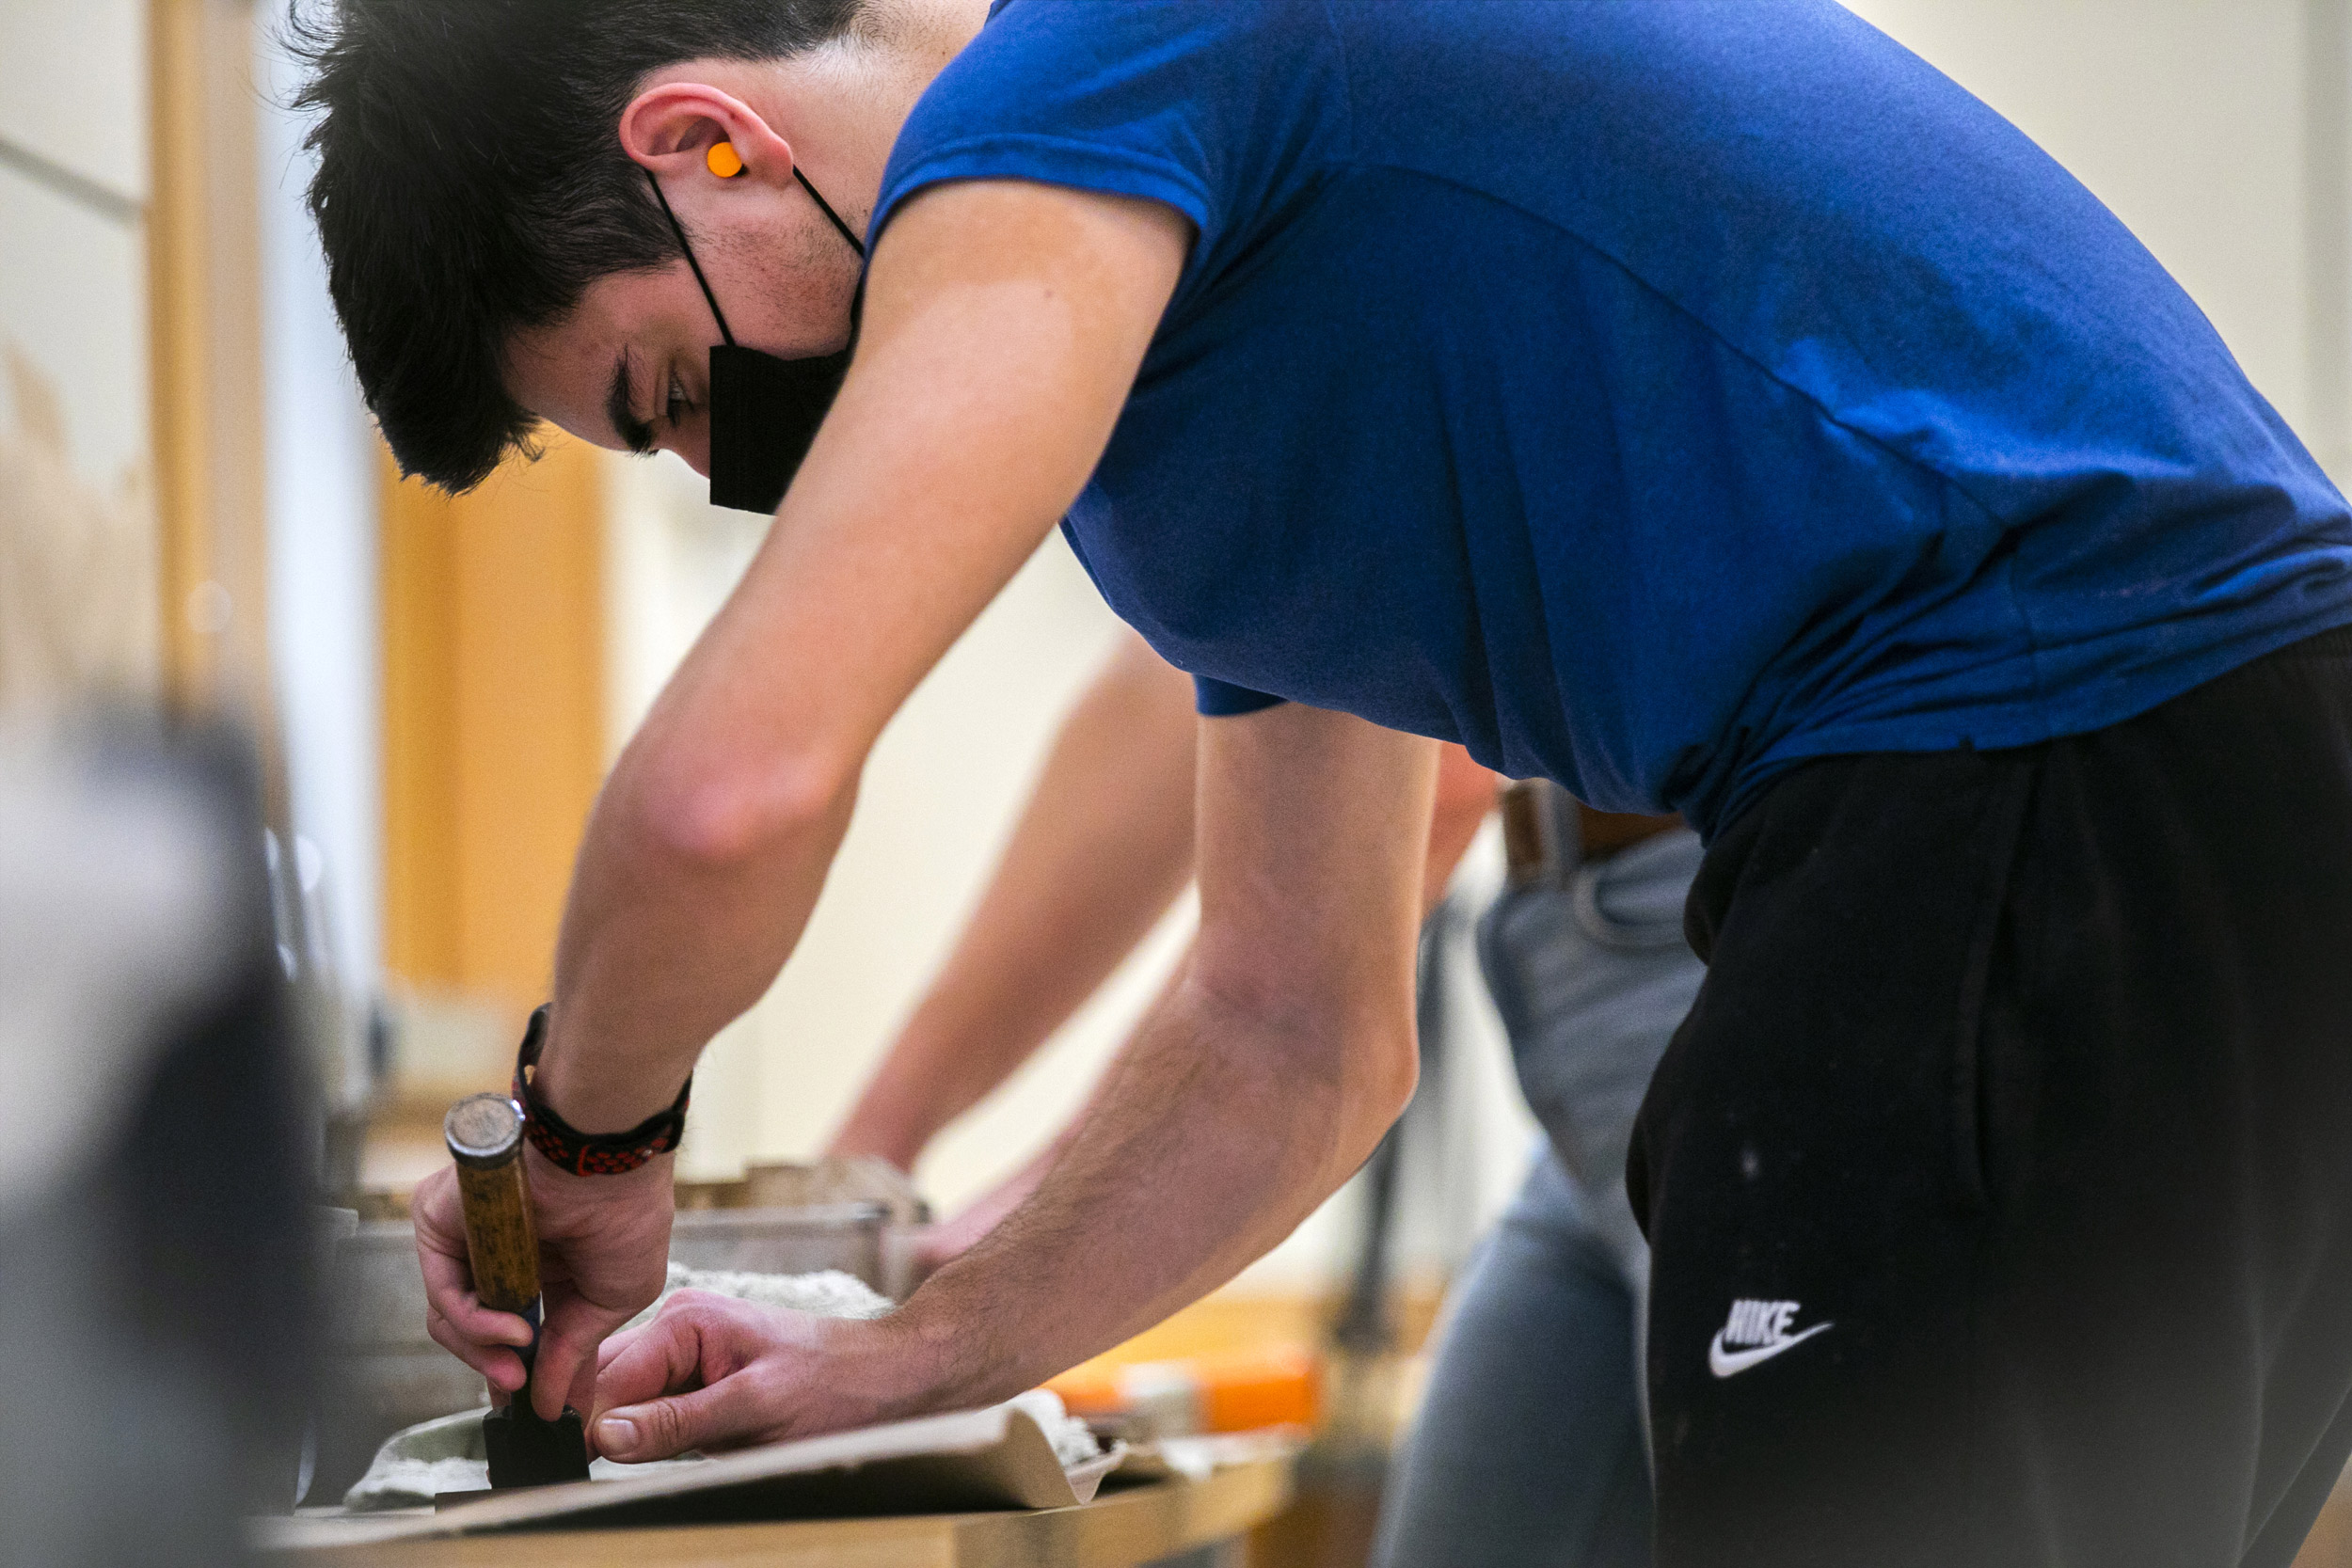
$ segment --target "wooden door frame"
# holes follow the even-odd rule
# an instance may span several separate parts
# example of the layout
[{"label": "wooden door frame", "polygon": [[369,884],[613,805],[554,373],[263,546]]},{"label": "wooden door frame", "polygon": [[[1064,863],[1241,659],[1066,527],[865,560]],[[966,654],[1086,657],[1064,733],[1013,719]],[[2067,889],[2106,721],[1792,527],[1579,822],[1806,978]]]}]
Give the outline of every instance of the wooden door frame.
[{"label": "wooden door frame", "polygon": [[151,420],[158,538],[162,661],[166,689],[178,705],[241,714],[263,737],[271,734],[267,599],[268,564],[261,313],[262,277],[254,13],[250,0],[148,0],[151,190],[147,219]]}]

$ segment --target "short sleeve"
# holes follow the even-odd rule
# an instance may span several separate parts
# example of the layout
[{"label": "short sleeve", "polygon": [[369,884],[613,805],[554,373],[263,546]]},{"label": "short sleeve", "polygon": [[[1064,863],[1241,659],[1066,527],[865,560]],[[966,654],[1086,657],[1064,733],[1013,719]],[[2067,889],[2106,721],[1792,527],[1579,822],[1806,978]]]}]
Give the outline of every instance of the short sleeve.
[{"label": "short sleeve", "polygon": [[1205,717],[1236,717],[1259,711],[1282,703],[1285,699],[1200,675],[1195,675],[1197,712]]},{"label": "short sleeve", "polygon": [[867,231],[870,247],[904,200],[924,187],[951,180],[1019,180],[1154,200],[1183,213],[1196,230],[1185,282],[1248,249],[1259,226],[1295,198],[1343,133],[1345,93],[1327,11],[1309,0],[1177,0],[1165,4],[1059,4],[1017,0],[1002,8],[922,95],[894,144]]}]

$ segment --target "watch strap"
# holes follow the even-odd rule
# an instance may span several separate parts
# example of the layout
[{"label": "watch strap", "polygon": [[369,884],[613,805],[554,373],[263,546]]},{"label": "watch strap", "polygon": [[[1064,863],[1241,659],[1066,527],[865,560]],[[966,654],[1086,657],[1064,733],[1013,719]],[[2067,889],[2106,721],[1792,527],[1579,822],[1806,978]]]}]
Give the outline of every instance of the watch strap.
[{"label": "watch strap", "polygon": [[534,1096],[535,1069],[546,1040],[549,1009],[543,1005],[532,1012],[518,1053],[512,1094],[524,1112],[526,1136],[544,1157],[561,1168],[578,1175],[621,1174],[637,1169],[655,1157],[675,1150],[681,1143],[691,1088],[691,1074],[673,1104],[629,1130],[607,1134],[585,1134],[573,1128]]}]

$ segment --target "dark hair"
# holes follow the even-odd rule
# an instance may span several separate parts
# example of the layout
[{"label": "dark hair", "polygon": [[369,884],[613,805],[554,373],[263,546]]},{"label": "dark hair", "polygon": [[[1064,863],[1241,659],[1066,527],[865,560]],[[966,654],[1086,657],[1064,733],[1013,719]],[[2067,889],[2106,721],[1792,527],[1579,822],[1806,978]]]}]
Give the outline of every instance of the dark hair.
[{"label": "dark hair", "polygon": [[294,106],[320,115],[306,140],[320,159],[308,199],[327,260],[329,286],[361,389],[403,470],[454,493],[480,483],[511,448],[526,447],[536,420],[505,389],[501,355],[511,334],[561,318],[599,277],[665,263],[678,245],[617,135],[619,119],[647,72],[684,59],[779,59],[850,32],[863,0],[330,0],[315,13],[293,0],[286,41],[311,71]]}]

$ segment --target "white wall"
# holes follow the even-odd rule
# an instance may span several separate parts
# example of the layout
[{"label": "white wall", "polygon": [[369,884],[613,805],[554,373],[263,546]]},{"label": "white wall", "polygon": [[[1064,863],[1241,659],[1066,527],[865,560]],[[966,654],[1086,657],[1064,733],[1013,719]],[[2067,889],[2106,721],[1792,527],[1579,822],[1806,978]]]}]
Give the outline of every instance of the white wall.
[{"label": "white wall", "polygon": [[2342,482],[2352,482],[2352,403],[2344,371],[2352,352],[2352,153],[2344,106],[2352,87],[2346,0],[1845,0],[1851,9],[1886,31],[2014,121],[2097,194],[2173,273],[2211,318],[2253,380]]},{"label": "white wall", "polygon": [[146,8],[141,0],[10,0],[0,13],[0,136],[135,199],[143,199],[148,188]]},{"label": "white wall", "polygon": [[[143,216],[149,176],[144,7],[136,0],[8,0],[0,6],[0,337],[17,343],[60,396],[77,473],[110,493],[126,472],[145,473],[150,460]],[[0,378],[0,429],[15,420],[5,378]]]}]

